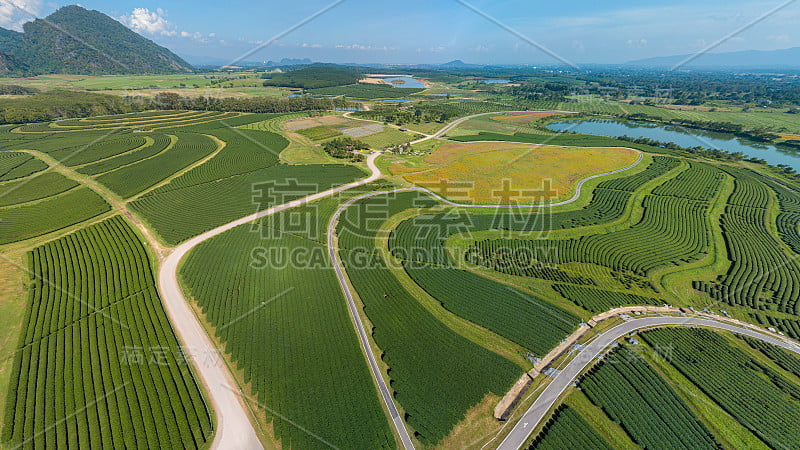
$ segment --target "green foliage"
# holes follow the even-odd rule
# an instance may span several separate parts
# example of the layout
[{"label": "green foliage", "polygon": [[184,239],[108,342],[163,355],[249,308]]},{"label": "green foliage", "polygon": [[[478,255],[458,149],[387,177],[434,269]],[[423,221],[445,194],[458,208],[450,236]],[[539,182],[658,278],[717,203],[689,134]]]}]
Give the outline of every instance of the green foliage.
[{"label": "green foliage", "polygon": [[636,443],[647,449],[704,448],[713,449],[717,447],[714,437],[695,415],[684,401],[648,363],[628,347],[622,347],[607,356],[603,362],[593,368],[580,382],[580,386],[590,400],[605,411],[613,421],[619,422]]},{"label": "green foliage", "polygon": [[405,270],[415,282],[451,312],[492,331],[526,348],[536,355],[543,356],[559,343],[562,339],[577,328],[579,318],[536,296],[475,274],[457,266],[451,259],[445,246],[445,242],[450,232],[457,230],[461,217],[436,216],[422,215],[402,222],[392,233],[389,240],[389,247],[393,255],[401,261]]},{"label": "green foliage", "polygon": [[515,109],[507,104],[477,101],[437,101],[435,102],[421,102],[408,105],[403,105],[399,107],[381,106],[374,107],[368,111],[359,111],[353,114],[357,117],[401,125],[432,122],[443,123],[449,122],[457,118],[482,113],[510,110]]},{"label": "green foliage", "polygon": [[0,245],[40,236],[44,234],[71,226],[110,211],[111,207],[102,198],[89,188],[76,188],[59,195],[38,202],[24,205],[0,208]]},{"label": "green foliage", "polygon": [[178,141],[168,150],[154,157],[118,169],[99,176],[97,180],[122,197],[128,198],[153,186],[166,179],[180,170],[200,160],[214,152],[218,146],[213,140],[205,136],[187,133],[178,135]]},{"label": "green foliage", "polygon": [[29,255],[31,277],[26,312],[14,358],[7,396],[2,442],[12,447],[39,448],[59,446],[79,447],[132,448],[156,446],[163,448],[205,448],[213,430],[209,412],[168,321],[158,295],[150,259],[140,239],[120,216],[110,219],[34,249]]},{"label": "green foliage", "polygon": [[170,244],[176,244],[190,237],[246,215],[363,177],[363,172],[355,166],[335,165],[284,165],[278,163],[278,154],[289,144],[282,136],[264,131],[238,129],[234,130],[212,123],[182,129],[196,133],[211,134],[226,142],[225,148],[208,161],[131,203],[131,207],[142,215],[151,226]]},{"label": "green foliage", "polygon": [[329,87],[309,90],[310,92],[317,95],[342,96],[358,99],[372,100],[377,99],[390,99],[403,98],[422,91],[424,89],[414,88],[400,88],[388,85],[383,85],[359,83],[345,86]]},{"label": "green foliage", "polygon": [[745,170],[729,168],[728,172],[735,176],[735,187],[721,220],[721,226],[731,262],[730,269],[713,282],[695,281],[694,287],[708,294],[718,301],[759,310],[777,310],[793,314],[800,314],[800,264],[782,249],[780,242],[769,231],[770,201],[774,193],[755,173]]},{"label": "green foliage", "polygon": [[782,368],[800,378],[800,359],[796,354],[791,353],[780,347],[766,342],[743,335],[738,335],[754,349],[758,350],[777,363]]},{"label": "green foliage", "polygon": [[26,153],[18,152],[0,152],[0,181],[8,181],[28,176],[41,171],[48,167],[46,163]]},{"label": "green foliage", "polygon": [[362,160],[364,156],[353,152],[360,150],[368,150],[369,146],[365,143],[359,140],[349,137],[338,138],[323,143],[323,148],[330,156],[341,159]]},{"label": "green foliage", "polygon": [[137,34],[113,19],[97,11],[90,11],[78,6],[73,5],[61,8],[44,19],[38,19],[24,24],[24,33],[6,34],[2,39],[6,41],[3,49],[9,53],[19,65],[13,71],[27,75],[54,73],[85,74],[121,74],[185,72],[191,70],[191,66],[169,50]]},{"label": "green foliage", "polygon": [[16,85],[0,85],[0,95],[31,95],[39,93],[38,89]]},{"label": "green foliage", "polygon": [[0,123],[15,123],[40,122],[73,117],[82,117],[100,115],[126,113],[131,111],[134,107],[125,103],[121,97],[103,94],[60,90],[53,90],[22,98],[0,99]]},{"label": "green foliage", "polygon": [[528,450],[561,450],[567,448],[586,450],[611,450],[612,448],[606,440],[575,410],[565,405],[563,405],[556,409],[544,427],[531,443]]},{"label": "green foliage", "polygon": [[685,376],[721,407],[768,445],[775,448],[795,448],[800,446],[800,436],[795,431],[794,425],[800,421],[800,401],[789,398],[787,388],[791,386],[777,374],[753,360],[740,350],[729,344],[724,337],[705,329],[657,329],[642,333],[642,337],[651,345],[665,350],[665,357]]},{"label": "green foliage", "polygon": [[447,435],[454,426],[462,420],[469,409],[477,404],[488,394],[504,395],[522,371],[520,367],[459,335],[438,320],[407,291],[393,275],[380,255],[371,250],[359,246],[359,242],[375,237],[377,229],[373,226],[379,218],[386,218],[413,206],[418,196],[416,192],[390,197],[378,196],[362,200],[349,207],[340,218],[339,227],[340,256],[350,279],[365,307],[364,311],[373,325],[372,337],[383,352],[383,360],[389,367],[389,375],[396,399],[406,412],[406,420],[424,445],[436,444]]},{"label": "green foliage", "polygon": [[361,74],[347,70],[331,67],[309,67],[283,73],[267,73],[262,76],[267,79],[263,82],[263,86],[276,86],[308,89],[321,88],[354,84],[364,76]]},{"label": "green foliage", "polygon": [[332,211],[315,206],[293,209],[264,219],[258,224],[241,226],[202,244],[190,254],[180,273],[189,291],[218,335],[261,404],[268,408],[266,414],[283,448],[328,448],[302,429],[309,430],[337,448],[395,448],[393,436],[380,404],[324,244],[325,221]]},{"label": "green foliage", "polygon": [[28,177],[5,183],[0,183],[0,207],[6,207],[18,204],[34,201],[56,195],[76,187],[78,183],[55,172],[45,172]]},{"label": "green foliage", "polygon": [[554,284],[553,287],[557,292],[567,299],[590,312],[597,313],[603,312],[623,306],[638,305],[657,305],[663,303],[657,299],[621,292],[610,291],[582,286],[569,285],[563,284]]}]

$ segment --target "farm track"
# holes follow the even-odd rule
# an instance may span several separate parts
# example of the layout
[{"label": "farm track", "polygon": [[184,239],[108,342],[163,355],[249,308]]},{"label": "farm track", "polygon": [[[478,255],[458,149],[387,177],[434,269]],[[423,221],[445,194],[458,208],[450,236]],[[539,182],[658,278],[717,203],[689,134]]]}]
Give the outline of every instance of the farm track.
[{"label": "farm track", "polygon": [[[382,176],[375,163],[379,153],[368,156],[367,163],[372,172],[370,176],[361,180],[324,191],[241,218],[187,240],[170,251],[160,265],[158,277],[158,286],[171,322],[182,342],[192,348],[198,354],[216,354],[218,351],[184,297],[177,275],[181,261],[191,250],[201,243],[234,228],[276,213],[330,196],[375,181]],[[205,386],[216,414],[218,427],[212,448],[258,449],[262,447],[239,392],[236,382],[226,367],[214,364],[201,365],[196,362],[195,366]]]},{"label": "farm track", "polygon": [[591,364],[615,341],[635,331],[650,328],[683,326],[694,327],[698,326],[719,329],[752,337],[764,342],[778,346],[800,355],[800,346],[794,343],[786,341],[760,333],[752,329],[718,321],[711,318],[681,317],[650,317],[630,320],[606,331],[580,351],[547,386],[537,398],[498,447],[498,450],[516,450],[523,447],[532,432],[542,420],[546,418],[548,413],[564,392],[582,371]]}]

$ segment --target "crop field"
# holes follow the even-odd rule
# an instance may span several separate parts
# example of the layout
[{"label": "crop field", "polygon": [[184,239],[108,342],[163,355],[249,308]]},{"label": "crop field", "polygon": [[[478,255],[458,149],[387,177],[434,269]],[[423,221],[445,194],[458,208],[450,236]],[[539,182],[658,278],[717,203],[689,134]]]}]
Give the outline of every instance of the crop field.
[{"label": "crop field", "polygon": [[454,231],[460,226],[457,220],[448,223],[447,219],[421,215],[402,222],[392,233],[389,240],[389,247],[394,257],[401,261],[405,270],[415,282],[451,312],[492,331],[540,356],[544,355],[566,336],[577,328],[579,318],[536,296],[483,277],[458,267],[451,259],[444,244],[447,237],[447,230]]},{"label": "crop field", "polygon": [[800,320],[787,319],[783,318],[778,318],[770,315],[762,314],[751,314],[751,317],[758,323],[766,327],[773,327],[782,332],[793,339],[800,340]]},{"label": "crop field", "polygon": [[795,258],[782,249],[779,241],[770,232],[768,226],[769,209],[775,192],[754,173],[746,171],[729,169],[736,178],[735,187],[721,220],[721,226],[732,263],[728,271],[713,282],[696,282],[695,287],[707,293],[717,300],[758,310],[776,310],[796,315],[800,313],[800,265]]},{"label": "crop field", "polygon": [[0,181],[7,181],[25,177],[41,171],[49,167],[45,163],[28,154],[19,152],[4,152],[0,154]]},{"label": "crop field", "polygon": [[705,448],[712,449],[717,447],[714,437],[680,397],[648,363],[629,348],[624,346],[607,356],[603,362],[589,371],[580,381],[580,387],[590,400],[605,411],[612,420],[621,424],[635,442],[645,448]]},{"label": "crop field", "polygon": [[217,148],[217,144],[208,137],[196,134],[180,134],[176,143],[169,149],[157,155],[101,175],[96,179],[123,198],[128,198],[164,180],[178,171],[212,154]]},{"label": "crop field", "polygon": [[798,377],[800,377],[800,359],[795,354],[791,353],[780,347],[755,339],[741,335],[743,336],[738,336],[746,342],[754,349],[759,351],[777,363],[780,367]]},{"label": "crop field", "polygon": [[[189,292],[202,311],[205,318],[217,331],[217,335],[260,403],[268,408],[267,415],[283,448],[317,448],[326,446],[303,429],[308,430],[339,448],[395,448],[394,440],[361,352],[356,335],[324,245],[326,220],[335,204],[330,203],[299,208],[267,218],[256,226],[244,225],[204,243],[191,253],[181,273]],[[263,249],[270,258],[265,267],[253,267],[252,249]],[[290,249],[294,255],[303,254],[308,266],[293,263],[285,252]]]},{"label": "crop field", "polygon": [[0,245],[40,236],[49,232],[56,231],[98,216],[111,210],[110,205],[102,198],[89,188],[81,187],[35,202],[14,206],[0,208]]},{"label": "crop field", "polygon": [[[340,115],[327,115],[315,117],[305,117],[305,113],[304,115],[294,119],[283,122],[282,128],[288,131],[297,131],[311,128],[329,126],[342,126],[351,122],[356,123],[360,123],[362,122],[350,120]],[[280,131],[280,129],[273,129],[265,131]]]},{"label": "crop field", "polygon": [[155,445],[161,448],[203,448],[213,432],[210,414],[178,345],[158,296],[148,255],[139,238],[119,215],[35,249],[28,255],[31,272],[27,309],[19,342],[16,349],[6,406],[2,440],[5,445],[28,448],[73,447],[90,448],[141,448]]},{"label": "crop field", "polygon": [[521,124],[529,124],[533,122],[546,117],[549,117],[560,114],[556,112],[540,111],[536,112],[516,113],[510,113],[505,115],[493,116],[490,118],[497,121]]},{"label": "crop field", "polygon": [[[468,410],[477,405],[489,392],[502,396],[523,371],[520,367],[456,333],[441,322],[414,298],[393,275],[381,256],[359,244],[376,236],[377,230],[368,224],[377,217],[387,217],[414,206],[417,194],[399,194],[396,198],[374,197],[357,202],[346,210],[339,223],[340,256],[350,279],[364,305],[364,311],[372,325],[372,337],[383,352],[382,359],[389,367],[388,375],[397,400],[406,413],[406,421],[423,444],[432,445],[442,440],[456,424],[463,420]],[[364,260],[370,262],[365,268]]]},{"label": "crop field", "polygon": [[106,173],[157,155],[165,151],[177,142],[178,137],[162,134],[154,133],[146,135],[152,140],[145,145],[136,149],[97,161],[83,166],[77,169],[78,173],[94,176]]},{"label": "crop field", "polygon": [[297,131],[297,133],[310,139],[313,141],[321,141],[332,138],[337,137],[342,135],[342,132],[339,131],[326,126],[319,126],[317,127],[307,128]]},{"label": "crop field", "polygon": [[[407,175],[405,179],[413,183],[430,189],[455,201],[483,204],[532,203],[544,203],[567,199],[572,196],[579,181],[590,176],[624,168],[634,163],[638,155],[632,150],[621,148],[571,148],[505,143],[467,143],[463,144],[444,144],[423,160],[432,165],[432,169]],[[452,198],[456,192],[449,193],[443,179],[450,183],[471,186],[457,191],[460,198]]]},{"label": "crop field", "polygon": [[657,188],[662,194],[645,195],[642,205],[644,212],[640,221],[627,229],[605,234],[594,235],[568,240],[486,240],[477,242],[471,252],[471,262],[500,272],[524,276],[535,276],[536,272],[528,272],[542,266],[551,266],[572,262],[591,263],[607,267],[616,271],[643,277],[653,270],[662,267],[683,264],[698,260],[708,252],[710,244],[706,224],[708,205],[704,200],[717,192],[719,184],[712,186],[712,180],[718,180],[722,172],[709,167],[691,173],[695,185],[704,185],[708,188],[691,193],[683,190],[677,178],[668,181]]},{"label": "crop field", "polygon": [[0,183],[0,208],[34,201],[56,195],[74,188],[79,185],[78,183],[59,174],[54,172],[45,172],[31,177],[3,183]]},{"label": "crop field", "polygon": [[588,311],[595,313],[599,313],[624,306],[641,305],[658,305],[664,302],[656,298],[646,297],[638,295],[622,292],[610,291],[582,286],[569,285],[565,284],[554,284],[553,288],[570,301]]},{"label": "crop field", "polygon": [[19,128],[20,131],[27,133],[58,132],[103,131],[110,131],[122,129],[142,130],[146,131],[171,127],[185,126],[218,120],[227,120],[241,117],[241,113],[225,112],[191,111],[166,115],[160,114],[127,118],[118,116],[108,116],[112,117],[120,117],[120,119],[107,120],[102,118],[72,119],[55,122],[26,125]]},{"label": "crop field", "polygon": [[529,450],[559,450],[567,448],[573,448],[585,450],[609,450],[613,448],[577,411],[567,406],[561,406],[555,411],[542,430],[532,441]]},{"label": "crop field", "polygon": [[21,79],[17,78],[0,78],[0,83],[22,85],[42,89],[64,88],[98,90],[114,89],[119,90],[146,88],[153,86],[168,88],[178,87],[182,84],[189,85],[207,86],[211,80],[203,75],[187,74],[163,75],[99,75],[95,76],[85,75],[71,75],[49,74]]},{"label": "crop field", "polygon": [[278,156],[288,143],[285,138],[277,134],[264,131],[208,127],[194,131],[215,136],[226,143],[225,148],[205,163],[140,197],[130,205],[169,243],[175,244],[202,232],[240,217],[363,177],[363,172],[354,166],[336,164],[326,165],[283,165],[278,163]]},{"label": "crop field", "polygon": [[771,447],[792,448],[800,446],[800,436],[795,432],[800,416],[800,402],[797,397],[797,388],[779,374],[753,360],[739,349],[732,346],[721,335],[705,329],[657,329],[640,334],[645,341],[654,346],[669,350],[667,358],[678,370],[738,421]]}]

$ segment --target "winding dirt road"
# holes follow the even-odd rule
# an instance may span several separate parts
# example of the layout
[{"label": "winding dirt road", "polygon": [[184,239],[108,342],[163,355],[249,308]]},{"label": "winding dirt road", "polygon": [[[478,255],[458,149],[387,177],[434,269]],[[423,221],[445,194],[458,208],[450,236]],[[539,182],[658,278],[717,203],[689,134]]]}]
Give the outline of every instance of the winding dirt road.
[{"label": "winding dirt road", "polygon": [[215,347],[185,298],[179,283],[177,275],[181,260],[194,248],[201,243],[236,227],[279,212],[327,197],[366,184],[381,178],[381,173],[374,162],[380,154],[374,153],[367,158],[367,164],[371,171],[371,175],[361,180],[324,191],[244,217],[199,235],[184,242],[171,250],[160,265],[158,276],[158,285],[162,300],[172,325],[188,352],[214,410],[217,422],[217,428],[212,449],[262,449],[261,445],[236,382],[225,365],[220,350]]}]

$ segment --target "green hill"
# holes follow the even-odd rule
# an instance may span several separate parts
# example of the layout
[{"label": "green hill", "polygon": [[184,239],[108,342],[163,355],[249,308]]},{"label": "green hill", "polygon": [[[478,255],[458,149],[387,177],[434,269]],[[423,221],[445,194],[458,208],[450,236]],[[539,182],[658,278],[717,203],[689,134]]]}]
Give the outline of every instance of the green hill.
[{"label": "green hill", "polygon": [[24,32],[20,33],[0,28],[0,74],[21,75],[31,75],[51,73],[82,74],[130,74],[183,72],[193,70],[189,64],[169,50],[139,35],[105,14],[73,5],[61,8],[45,19],[37,19],[23,25]]}]

